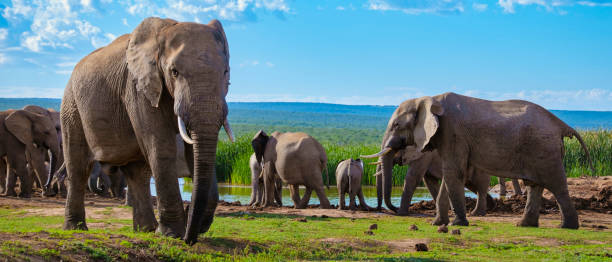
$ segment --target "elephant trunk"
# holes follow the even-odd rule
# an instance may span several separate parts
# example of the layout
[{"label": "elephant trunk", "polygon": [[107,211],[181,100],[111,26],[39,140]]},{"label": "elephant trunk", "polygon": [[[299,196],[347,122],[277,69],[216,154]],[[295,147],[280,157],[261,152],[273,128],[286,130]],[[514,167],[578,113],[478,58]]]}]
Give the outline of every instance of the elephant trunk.
[{"label": "elephant trunk", "polygon": [[[210,197],[214,197],[211,193],[211,184],[215,182],[215,164],[216,152],[219,129],[220,125],[208,124],[205,128],[206,130],[191,132],[191,137],[194,142],[193,146],[194,156],[194,166],[193,189],[191,202],[189,211],[185,238],[185,242],[190,245],[197,242],[197,235],[202,232],[201,228],[208,228],[212,222],[214,212],[209,212],[210,207]],[[204,123],[212,123],[209,121],[201,121]],[[202,225],[205,220],[208,225]]]},{"label": "elephant trunk", "polygon": [[381,157],[382,159],[381,167],[383,171],[382,178],[383,187],[382,185],[383,196],[384,200],[387,207],[394,212],[397,212],[397,207],[394,206],[391,201],[392,180],[393,166],[393,155],[395,154],[395,150],[391,150],[391,154],[387,154]]}]

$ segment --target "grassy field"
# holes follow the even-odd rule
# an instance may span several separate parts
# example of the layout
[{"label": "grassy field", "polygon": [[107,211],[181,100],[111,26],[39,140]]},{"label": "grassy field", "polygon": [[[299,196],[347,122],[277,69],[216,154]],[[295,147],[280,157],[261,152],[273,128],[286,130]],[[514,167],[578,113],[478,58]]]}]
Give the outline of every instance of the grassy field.
[{"label": "grassy field", "polygon": [[[220,141],[217,156],[217,175],[219,180],[236,184],[250,184],[250,170],[248,164],[249,158],[253,151],[250,144],[251,136],[242,134],[235,143],[231,144],[225,140]],[[359,139],[340,142],[332,137],[325,136],[326,132],[315,129],[311,135],[319,140],[325,147],[328,159],[328,169],[331,175],[330,182],[335,183],[334,173],[337,165],[340,161],[350,158],[357,158],[362,154],[371,154],[379,151],[381,144],[374,139],[370,142],[360,142]],[[612,130],[599,130],[597,131],[581,131],[580,133],[589,150],[598,176],[612,175]],[[564,163],[568,177],[578,177],[584,175],[591,175],[584,153],[577,139],[569,139],[565,138],[565,156]],[[401,167],[395,166],[393,176],[393,185],[402,186],[407,167]],[[365,171],[367,175],[363,176],[363,184],[371,185],[375,184],[375,179],[371,174],[375,173],[375,165],[365,165]],[[352,134],[350,130],[341,129],[336,132],[338,136],[346,137]],[[372,159],[365,162],[377,161]],[[342,135],[347,132],[347,136]]]},{"label": "grassy field", "polygon": [[[568,230],[552,228],[518,228],[511,224],[476,221],[471,227],[453,227],[461,230],[461,235],[441,234],[423,218],[407,217],[363,218],[359,219],[306,217],[306,222],[297,221],[295,216],[244,213],[240,212],[217,216],[209,232],[200,236],[199,244],[187,246],[181,240],[164,237],[151,233],[136,233],[132,231],[131,221],[111,218],[90,219],[87,223],[102,225],[107,229],[92,229],[88,231],[64,231],[60,229],[63,220],[62,216],[39,216],[31,215],[32,210],[0,208],[0,260],[7,259],[15,260],[114,261],[154,260],[173,261],[230,260],[253,261],[320,260],[448,261],[609,261],[612,251],[612,233],[590,230]],[[414,252],[415,243],[427,243],[429,252]],[[374,222],[379,226],[372,235],[364,234]],[[418,226],[418,231],[408,230],[411,224]]]}]

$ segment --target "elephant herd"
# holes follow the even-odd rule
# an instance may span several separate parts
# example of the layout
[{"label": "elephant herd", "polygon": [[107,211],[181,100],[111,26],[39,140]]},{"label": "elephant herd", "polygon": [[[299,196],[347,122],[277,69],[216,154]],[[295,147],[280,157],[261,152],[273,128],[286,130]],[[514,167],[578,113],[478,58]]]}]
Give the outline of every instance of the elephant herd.
[{"label": "elephant herd", "polygon": [[[213,220],[219,197],[215,172],[216,152],[221,127],[233,142],[233,134],[227,118],[228,106],[225,98],[229,90],[230,71],[228,42],[222,24],[216,20],[203,24],[151,17],[144,20],[130,33],[118,37],[111,43],[92,52],[77,63],[65,88],[60,113],[35,106],[0,112],[0,187],[5,195],[15,196],[15,181],[19,179],[21,197],[30,197],[34,184],[42,188],[44,196],[65,190],[66,198],[64,229],[87,229],[84,201],[87,186],[95,192],[109,188],[111,195],[121,197],[125,186],[132,206],[134,230],[158,232],[167,236],[179,237],[189,244],[197,242],[199,233],[207,232]],[[401,103],[390,118],[379,153],[361,157],[378,158],[376,175],[379,210],[384,200],[389,210],[405,215],[417,184],[422,178],[437,202],[435,225],[449,223],[448,211],[451,206],[455,214],[454,225],[468,225],[465,209],[464,185],[478,194],[478,206],[471,214],[483,215],[486,209],[490,175],[523,180],[527,187],[528,202],[520,226],[537,226],[542,192],[545,187],[555,195],[563,214],[562,228],[578,228],[578,217],[569,197],[563,163],[563,137],[576,137],[588,153],[578,133],[542,107],[525,101],[515,100],[496,102],[448,93],[437,96],[417,98]],[[304,133],[266,133],[260,130],[252,140],[253,154],[250,161],[253,191],[251,205],[262,206],[281,204],[282,183],[288,184],[295,208],[305,208],[314,190],[323,208],[331,207],[324,190],[323,173],[329,179],[325,150],[315,139]],[[337,187],[342,200],[349,193],[349,208],[356,208],[355,195],[359,198],[362,209],[367,209],[360,183],[363,172],[363,161],[349,159],[341,162],[336,171]],[[412,166],[405,179],[403,196],[399,209],[391,204],[391,173],[395,164]],[[193,193],[188,208],[183,207],[177,176],[193,176]],[[158,221],[151,201],[150,178],[155,180]],[[306,187],[304,195],[299,195],[299,185]]]}]

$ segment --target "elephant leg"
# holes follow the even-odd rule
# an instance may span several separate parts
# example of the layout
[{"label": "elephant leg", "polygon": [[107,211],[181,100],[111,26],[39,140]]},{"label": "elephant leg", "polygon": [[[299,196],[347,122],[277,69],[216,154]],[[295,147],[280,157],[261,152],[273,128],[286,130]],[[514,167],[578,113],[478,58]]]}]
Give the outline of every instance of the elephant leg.
[{"label": "elephant leg", "polygon": [[523,193],[521,189],[520,184],[518,180],[519,179],[512,179],[512,182],[514,190],[514,194],[515,196],[522,195],[523,195]]},{"label": "elephant leg", "polygon": [[448,211],[450,206],[449,201],[448,191],[445,184],[444,178],[436,199],[436,216],[432,224],[435,225],[445,225],[449,223]]},{"label": "elephant leg", "polygon": [[498,182],[500,186],[500,197],[505,197],[507,193],[507,191],[505,183],[505,179],[501,177],[498,177]]},{"label": "elephant leg", "polygon": [[259,186],[258,175],[253,172],[252,171],[251,180],[251,196],[248,206],[256,206],[258,202]]},{"label": "elephant leg", "polygon": [[282,182],[280,179],[276,179],[275,182],[275,190],[274,195],[277,205],[282,207]]},{"label": "elephant leg", "polygon": [[35,179],[34,180],[40,187],[43,191],[43,195],[48,195],[43,185],[47,182],[48,172],[45,162],[45,157],[48,152],[45,148],[40,147],[30,153],[30,158],[29,165],[33,172],[30,176]]},{"label": "elephant leg", "polygon": [[293,184],[295,185],[290,185],[290,195],[294,203],[294,207],[296,208],[300,205],[301,199],[299,193],[299,185],[297,185]]},{"label": "elephant leg", "polygon": [[364,198],[363,192],[362,188],[360,188],[357,195],[360,203],[360,208],[365,211],[369,211],[373,209],[366,203],[366,202]]},{"label": "elephant leg", "polygon": [[4,157],[0,157],[0,195],[6,194],[5,193],[6,189],[7,169],[7,165],[5,160]]},{"label": "elephant leg", "polygon": [[542,186],[533,184],[527,185],[527,200],[524,213],[522,219],[517,225],[527,227],[539,227],[539,219],[543,188]]},{"label": "elephant leg", "polygon": [[263,205],[264,207],[273,206],[274,204],[275,179],[275,174],[272,169],[272,163],[268,163],[264,165],[264,201]]},{"label": "elephant leg", "polygon": [[301,199],[298,206],[295,207],[298,209],[303,209],[307,207],[311,196],[312,190],[312,188],[308,187],[307,186],[304,195]]},{"label": "elephant leg", "polygon": [[452,225],[468,226],[469,223],[466,217],[465,197],[465,193],[464,188],[465,188],[464,181],[461,179],[469,174],[466,173],[467,168],[447,167],[443,168],[445,184],[449,196],[452,209],[455,214],[455,218],[452,223]]},{"label": "elephant leg", "polygon": [[68,135],[64,134],[68,138],[64,139],[66,144],[64,147],[64,151],[67,176],[65,181],[68,183],[67,190],[67,195],[65,213],[65,220],[63,228],[67,230],[75,230],[73,229],[87,230],[87,227],[85,219],[85,208],[84,204],[85,198],[85,189],[90,168],[89,158],[89,150],[83,136],[81,141],[77,140],[73,134]]},{"label": "elephant leg", "polygon": [[410,212],[408,210],[411,204],[413,196],[419,182],[426,176],[426,172],[428,167],[424,164],[429,164],[429,162],[425,163],[414,161],[412,165],[405,175],[404,185],[400,203],[400,207],[398,211],[398,215],[406,215]]},{"label": "elephant leg", "polygon": [[133,226],[135,231],[151,232],[155,230],[158,226],[151,201],[150,184],[151,172],[148,166],[144,161],[130,163],[122,168],[126,177],[127,182],[129,189],[128,194],[131,198],[133,214]]},{"label": "elephant leg", "polygon": [[566,179],[566,175],[564,171],[563,167],[560,163],[556,173],[559,174],[554,182],[544,185],[544,187],[551,191],[557,201],[562,217],[561,228],[578,229],[579,227],[579,222],[578,215],[571,199],[569,195]]},{"label": "elephant leg", "polygon": [[346,192],[345,188],[342,187],[341,183],[338,183],[339,200],[339,204],[338,209],[342,210],[346,209],[345,196]]},{"label": "elephant leg", "polygon": [[[320,208],[326,209],[330,209],[331,207],[331,205],[325,193],[325,189],[323,185],[320,185],[322,186],[316,188],[315,191],[320,202]],[[354,194],[353,196],[353,203],[354,201]],[[308,197],[310,197],[309,194]]]},{"label": "elephant leg", "polygon": [[257,180],[257,192],[255,201],[253,204],[253,206],[263,206],[264,204],[264,194],[265,189],[263,181],[259,180],[258,182]]},{"label": "elephant leg", "polygon": [[32,178],[28,172],[26,167],[27,163],[25,160],[25,157],[17,157],[9,159],[10,166],[14,167],[16,176],[20,179],[20,187],[21,193],[20,191],[19,197],[24,198],[30,198],[32,193],[33,182]]},{"label": "elephant leg", "polygon": [[[377,177],[376,175],[376,187],[377,201],[377,205],[376,210],[381,211],[382,209],[382,202],[383,198],[382,187],[382,175],[378,175]],[[378,167],[377,170],[378,171],[379,171]]]},{"label": "elephant leg", "polygon": [[486,216],[487,205],[488,187],[490,178],[488,175],[476,174],[472,176],[472,180],[466,183],[466,187],[471,191],[477,194],[477,200],[475,208],[470,212],[471,216]]},{"label": "elephant leg", "polygon": [[5,182],[6,187],[4,196],[10,196],[14,197],[17,196],[16,191],[15,193],[15,188],[17,180],[17,175],[14,168],[13,167],[10,162],[7,165],[7,171],[6,184]]},{"label": "elephant leg", "polygon": [[356,197],[356,192],[352,191],[353,192],[349,192],[349,209],[352,210],[356,210],[356,202],[355,195]]}]

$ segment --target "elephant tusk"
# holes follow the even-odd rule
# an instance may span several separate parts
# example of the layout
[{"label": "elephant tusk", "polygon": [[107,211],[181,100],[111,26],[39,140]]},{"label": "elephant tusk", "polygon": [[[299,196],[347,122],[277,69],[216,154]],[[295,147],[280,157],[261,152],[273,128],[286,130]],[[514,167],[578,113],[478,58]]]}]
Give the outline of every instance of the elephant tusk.
[{"label": "elephant tusk", "polygon": [[384,172],[381,170],[373,174],[373,176],[378,176],[382,174]]},{"label": "elephant tusk", "polygon": [[387,147],[385,148],[379,152],[375,154],[371,155],[362,155],[359,157],[364,158],[373,158],[380,157],[385,155],[392,150],[390,147]]},{"label": "elephant tusk", "polygon": [[224,122],[223,126],[227,135],[229,139],[232,143],[235,142],[235,136],[234,138],[233,132],[230,125],[228,119],[227,121],[227,117]]},{"label": "elephant tusk", "polygon": [[378,165],[382,164],[382,161],[379,161],[375,162],[371,162],[367,164],[374,165]]},{"label": "elephant tusk", "polygon": [[180,117],[176,117],[178,118],[178,121],[179,131],[182,138],[187,144],[191,144],[192,145],[195,143],[190,137],[187,133],[186,129],[185,124]]}]

